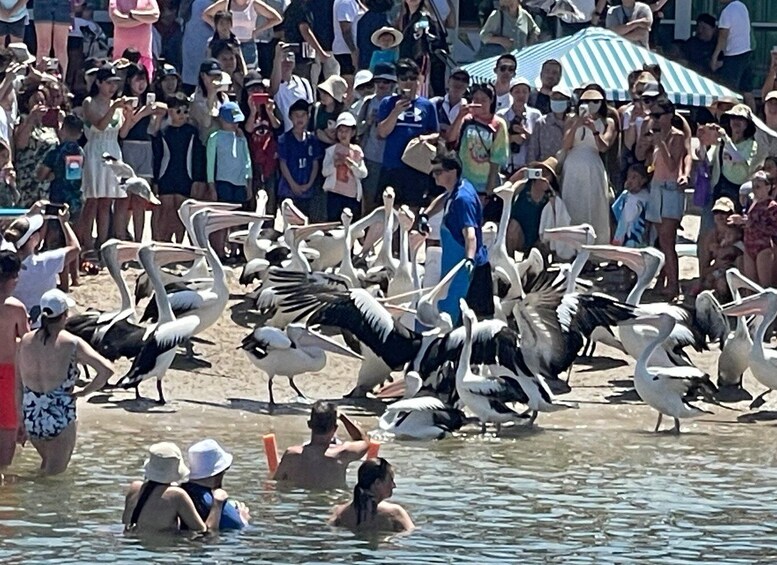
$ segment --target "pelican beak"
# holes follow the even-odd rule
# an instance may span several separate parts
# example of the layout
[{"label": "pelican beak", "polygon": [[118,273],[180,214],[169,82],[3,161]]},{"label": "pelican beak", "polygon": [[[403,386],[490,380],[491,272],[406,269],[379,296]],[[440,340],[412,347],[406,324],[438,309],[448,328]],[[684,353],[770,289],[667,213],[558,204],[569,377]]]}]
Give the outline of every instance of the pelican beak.
[{"label": "pelican beak", "polygon": [[413,252],[417,251],[425,241],[427,237],[427,234],[422,234],[416,230],[412,230],[409,235],[410,250]]},{"label": "pelican beak", "polygon": [[494,188],[493,193],[505,201],[513,197],[515,190],[513,183],[507,182],[502,185]]},{"label": "pelican beak", "polygon": [[272,218],[268,216],[261,216],[257,214],[248,212],[229,211],[229,212],[215,211],[209,214],[207,225],[209,231],[217,231],[222,229],[226,229],[250,223],[256,221],[265,221]]},{"label": "pelican beak", "polygon": [[636,249],[610,245],[582,245],[582,249],[588,251],[595,257],[610,261],[620,261],[634,271],[641,271],[644,267],[644,261],[641,252]]},{"label": "pelican beak", "polygon": [[[383,303],[384,308],[394,317],[400,317],[406,314],[410,314],[415,315],[417,311],[400,305],[385,303]],[[389,299],[393,299],[397,297],[389,297]]]},{"label": "pelican beak", "polygon": [[384,210],[380,208],[377,208],[369,214],[351,225],[349,229],[351,237],[361,237],[366,230],[371,226],[379,222],[382,222],[385,216]]},{"label": "pelican beak", "polygon": [[295,240],[299,242],[304,240],[317,231],[324,231],[334,229],[339,227],[342,225],[337,222],[312,224],[301,226],[296,226],[292,228]]},{"label": "pelican beak", "polygon": [[406,384],[404,379],[402,379],[386,385],[379,390],[375,395],[375,397],[380,399],[389,398],[400,398],[404,396],[406,388]]},{"label": "pelican beak", "polygon": [[283,217],[289,225],[306,225],[309,219],[294,205],[292,200],[287,198],[281,204],[281,210]]},{"label": "pelican beak", "polygon": [[117,257],[119,265],[136,260],[138,256],[138,252],[141,246],[141,244],[133,242],[123,241],[117,245]]},{"label": "pelican beak", "polygon": [[449,287],[453,280],[466,263],[466,261],[462,260],[453,267],[438,283],[431,291],[428,296],[428,300],[432,302],[436,301],[441,295],[444,290],[447,293]]},{"label": "pelican beak", "polygon": [[582,245],[591,244],[595,239],[595,234],[593,228],[587,224],[583,224],[575,226],[552,228],[544,230],[543,235],[543,239],[551,241],[555,241],[565,243],[579,249]]},{"label": "pelican beak", "polygon": [[753,314],[758,315],[763,315],[765,310],[770,307],[770,303],[777,301],[777,291],[771,289],[767,289],[757,294],[743,299],[738,303],[731,303],[722,307],[723,313],[730,316],[745,316]]},{"label": "pelican beak", "polygon": [[188,262],[205,255],[205,251],[199,248],[184,246],[179,246],[171,244],[163,244],[153,243],[150,247],[154,254],[154,261],[161,266],[173,263],[184,262]]},{"label": "pelican beak", "polygon": [[732,290],[748,289],[753,292],[758,293],[762,292],[765,289],[743,275],[737,268],[729,268],[726,272],[726,277],[728,285]]}]

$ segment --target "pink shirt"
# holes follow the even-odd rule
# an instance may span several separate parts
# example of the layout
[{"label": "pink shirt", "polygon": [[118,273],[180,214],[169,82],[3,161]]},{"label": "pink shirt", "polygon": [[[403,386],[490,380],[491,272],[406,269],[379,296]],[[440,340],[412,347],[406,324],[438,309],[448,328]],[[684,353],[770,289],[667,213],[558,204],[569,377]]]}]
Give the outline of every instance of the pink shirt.
[{"label": "pink shirt", "polygon": [[[113,51],[115,59],[121,58],[122,54],[126,48],[133,47],[141,53],[140,63],[147,69],[149,76],[153,78],[152,31],[152,24],[139,23],[131,27],[124,27],[114,26],[114,38]],[[157,0],[110,0],[109,11],[117,10],[122,13],[127,14],[132,10],[140,10],[145,11],[153,9],[159,10]]]}]

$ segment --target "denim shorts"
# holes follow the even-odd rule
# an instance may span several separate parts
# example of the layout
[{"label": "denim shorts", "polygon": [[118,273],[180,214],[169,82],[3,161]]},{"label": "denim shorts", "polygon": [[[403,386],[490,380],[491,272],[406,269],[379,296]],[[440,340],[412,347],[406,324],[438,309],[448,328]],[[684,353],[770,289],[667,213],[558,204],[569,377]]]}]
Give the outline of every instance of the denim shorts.
[{"label": "denim shorts", "polygon": [[241,186],[235,185],[226,181],[216,181],[215,186],[217,194],[217,198],[219,202],[239,204],[243,204],[248,199],[246,186]]},{"label": "denim shorts", "polygon": [[33,18],[35,23],[49,22],[54,23],[71,24],[73,20],[70,0],[35,0],[33,8]]},{"label": "denim shorts", "polygon": [[0,35],[9,35],[14,37],[23,38],[25,33],[26,22],[27,18],[23,17],[16,21],[10,22],[0,21]]},{"label": "denim shorts", "polygon": [[658,181],[654,180],[651,184],[650,189],[650,195],[646,209],[646,221],[653,223],[659,223],[664,219],[682,220],[685,207],[685,195],[684,190],[679,187],[677,182],[673,181]]}]

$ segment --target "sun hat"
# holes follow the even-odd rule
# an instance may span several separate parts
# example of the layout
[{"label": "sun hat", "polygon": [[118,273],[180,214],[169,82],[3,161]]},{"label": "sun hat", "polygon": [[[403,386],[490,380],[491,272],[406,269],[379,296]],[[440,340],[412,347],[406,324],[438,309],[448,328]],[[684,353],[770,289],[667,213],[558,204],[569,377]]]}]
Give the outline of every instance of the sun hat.
[{"label": "sun hat", "polygon": [[160,442],[149,446],[149,456],[144,465],[145,478],[150,481],[165,484],[185,482],[188,478],[189,470],[184,462],[182,454],[178,446],[171,442]]},{"label": "sun hat", "polygon": [[244,121],[245,117],[238,104],[231,101],[223,103],[219,110],[219,118],[227,123],[232,124],[240,123]]},{"label": "sun hat", "polygon": [[336,123],[336,127],[343,126],[354,127],[354,129],[357,125],[355,117],[349,112],[342,112],[337,118]]},{"label": "sun hat", "polygon": [[[34,214],[29,216],[23,216],[17,219],[9,226],[8,231],[16,231],[23,234],[15,241],[10,241],[13,243],[17,250],[24,246],[33,234],[42,228],[44,221],[42,214]],[[28,225],[23,229],[24,222]]]},{"label": "sun hat", "polygon": [[370,71],[365,69],[357,72],[354,78],[354,83],[353,87],[356,89],[367,84],[371,83],[373,80],[373,73]]},{"label": "sun hat", "polygon": [[110,64],[104,64],[96,71],[95,78],[96,81],[104,82],[107,81],[122,81],[121,77],[118,76],[117,71],[115,66]]},{"label": "sun hat", "polygon": [[580,101],[603,101],[604,99],[603,95],[599,91],[590,89],[584,91],[580,97]]},{"label": "sun hat", "polygon": [[213,439],[206,439],[192,445],[188,451],[188,458],[190,467],[189,478],[191,480],[203,479],[215,476],[221,473],[230,467],[233,461],[233,456],[227,452]]},{"label": "sun hat", "polygon": [[531,90],[531,84],[527,78],[523,77],[515,77],[510,81],[509,90],[510,92],[514,87],[522,85],[525,86]]},{"label": "sun hat", "polygon": [[397,82],[397,79],[395,67],[393,64],[386,62],[376,63],[374,70],[373,76],[373,80],[381,79],[390,81]]},{"label": "sun hat", "polygon": [[756,127],[751,110],[746,104],[738,103],[732,108],[724,112],[721,117],[721,125],[726,126],[728,121],[733,118],[743,119],[747,121],[747,127],[744,133],[746,139],[754,136],[756,132]]},{"label": "sun hat", "polygon": [[730,198],[726,197],[721,197],[716,199],[712,208],[712,212],[734,213],[736,208],[734,202]]},{"label": "sun hat", "polygon": [[375,45],[380,47],[378,40],[381,35],[388,34],[392,35],[392,42],[389,48],[393,48],[399,45],[403,41],[404,37],[403,33],[397,29],[390,26],[385,26],[376,30],[371,36],[371,42]]},{"label": "sun hat", "polygon": [[326,80],[319,84],[317,88],[333,97],[338,102],[342,102],[348,90],[348,85],[344,78],[337,75],[331,75]]},{"label": "sun hat", "polygon": [[36,57],[30,53],[28,46],[24,43],[20,42],[8,43],[8,49],[11,51],[16,62],[24,64],[29,64],[36,61]]},{"label": "sun hat", "polygon": [[553,180],[557,180],[558,161],[556,157],[551,156],[543,161],[535,161],[528,164],[528,168],[538,168],[543,170],[547,172],[552,176]]},{"label": "sun hat", "polygon": [[40,301],[41,317],[54,318],[58,317],[65,313],[68,309],[75,306],[75,301],[61,290],[55,288],[45,292],[41,297]]}]

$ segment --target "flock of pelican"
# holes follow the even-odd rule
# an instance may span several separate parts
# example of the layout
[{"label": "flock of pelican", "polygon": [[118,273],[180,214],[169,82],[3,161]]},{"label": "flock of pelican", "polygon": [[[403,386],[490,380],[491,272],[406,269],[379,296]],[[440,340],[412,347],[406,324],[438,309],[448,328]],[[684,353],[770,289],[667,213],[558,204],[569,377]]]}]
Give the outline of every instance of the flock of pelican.
[{"label": "flock of pelican", "polygon": [[[658,412],[657,432],[663,416],[674,418],[674,432],[680,432],[680,420],[705,414],[698,401],[718,404],[716,387],[708,375],[694,366],[685,349],[707,350],[712,342],[720,346],[718,384],[740,389],[746,368],[768,390],[752,403],[755,408],[777,384],[777,352],[763,348],[769,327],[777,315],[777,290],[760,288],[732,268],[726,275],[734,301],[721,306],[711,292],[700,293],[692,307],[670,303],[641,304],[642,295],[662,270],[664,258],[660,250],[594,245],[595,231],[588,224],[544,231],[544,240],[577,250],[574,262],[549,270],[535,250],[518,263],[506,252],[506,220],[486,228],[495,293],[495,319],[479,320],[462,299],[462,325],[457,328],[439,306],[463,261],[442,278],[419,262],[426,237],[414,230],[415,216],[405,205],[395,210],[393,189],[383,193],[383,206],[357,222],[349,210],[343,212],[340,223],[310,224],[289,199],[281,203],[282,230],[273,229],[275,218],[265,215],[267,195],[259,193],[256,213],[240,212],[232,205],[186,200],[178,211],[191,244],[107,242],[101,248],[102,259],[119,290],[121,304],[113,311],[88,310],[69,319],[67,329],[84,338],[108,359],[130,358],[131,366],[114,386],[137,391],[141,382],[155,377],[159,402],[164,404],[163,379],[180,347],[193,357],[192,339],[214,325],[224,313],[230,298],[228,272],[209,240],[213,232],[249,226],[230,235],[231,244],[242,247],[246,262],[239,276],[240,284],[257,286],[245,294],[254,326],[238,346],[256,367],[267,374],[270,405],[274,405],[273,379],[285,376],[296,393],[305,396],[293,380],[297,375],[323,370],[329,353],[361,360],[351,397],[375,396],[392,400],[379,420],[380,429],[403,439],[438,439],[470,423],[499,430],[505,424],[532,424],[539,414],[577,407],[557,397],[569,390],[568,379],[577,358],[600,342],[619,348],[635,359],[634,386],[641,399]],[[625,302],[595,290],[580,276],[590,258],[622,262],[637,275]],[[121,268],[132,261],[143,267],[132,294]],[[504,202],[507,215],[515,189],[509,183],[494,191]],[[138,302],[149,299],[141,316],[136,313]],[[430,267],[435,250],[428,250],[426,266]],[[733,331],[726,316],[737,317]]]}]

